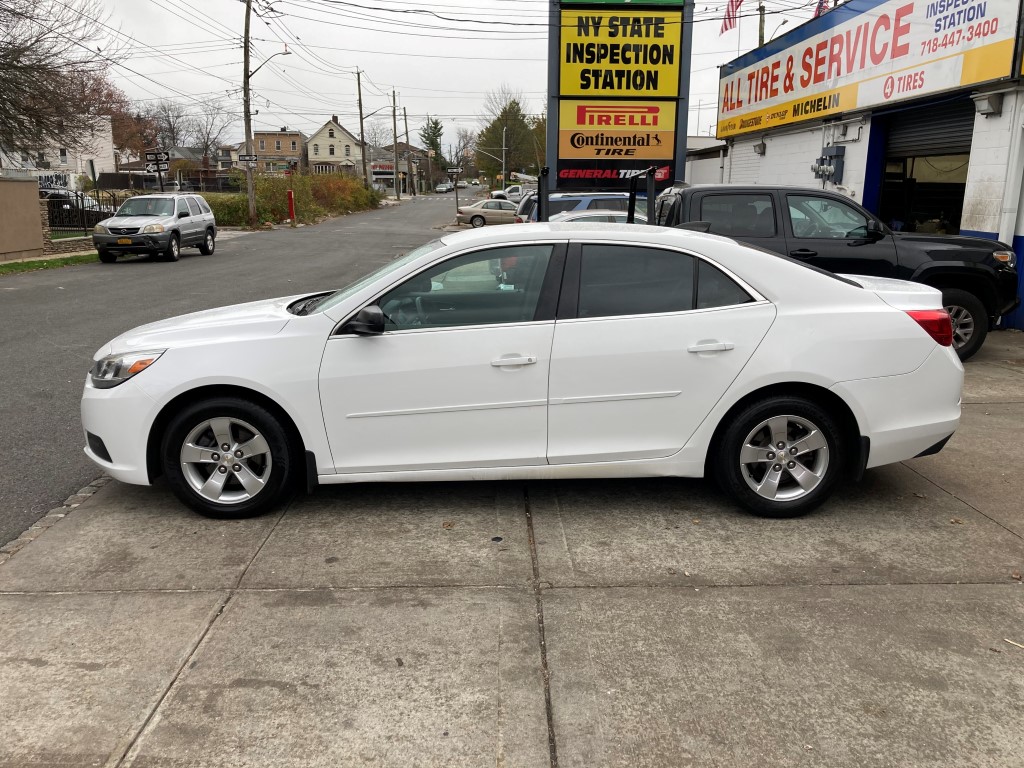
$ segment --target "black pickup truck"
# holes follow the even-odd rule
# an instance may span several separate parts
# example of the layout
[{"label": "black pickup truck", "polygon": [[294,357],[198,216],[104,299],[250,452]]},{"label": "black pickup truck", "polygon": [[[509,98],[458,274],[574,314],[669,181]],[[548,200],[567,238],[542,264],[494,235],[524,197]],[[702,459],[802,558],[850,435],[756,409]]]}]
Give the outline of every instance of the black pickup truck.
[{"label": "black pickup truck", "polygon": [[954,347],[963,361],[979,350],[988,332],[1001,317],[1019,305],[1016,257],[1010,246],[997,241],[971,237],[893,231],[860,206],[844,196],[821,190],[791,187],[716,185],[671,186],[658,196],[655,209],[657,225],[675,226],[706,222],[701,228],[796,259],[832,272],[891,277],[924,283],[940,289],[954,328]]}]

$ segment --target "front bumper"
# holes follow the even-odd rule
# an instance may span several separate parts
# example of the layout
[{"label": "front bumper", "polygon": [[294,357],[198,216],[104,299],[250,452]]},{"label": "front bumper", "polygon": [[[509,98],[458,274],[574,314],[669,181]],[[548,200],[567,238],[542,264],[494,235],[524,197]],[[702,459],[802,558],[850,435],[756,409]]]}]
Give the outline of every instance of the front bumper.
[{"label": "front bumper", "polygon": [[997,272],[997,297],[996,316],[1005,316],[1020,306],[1020,299],[1017,294],[1018,288],[1018,272],[1013,269],[1002,269]]},{"label": "front bumper", "polygon": [[[105,235],[93,233],[92,237],[94,246],[97,250],[108,251],[114,251],[126,253],[149,253],[166,250],[173,232],[166,231],[162,233],[123,235]],[[126,243],[122,241],[130,241]]]},{"label": "front bumper", "polygon": [[[122,482],[146,485],[150,483],[147,459],[148,436],[157,413],[156,403],[131,380],[111,389],[97,389],[86,379],[81,405],[81,418],[86,437],[85,454],[108,474]],[[108,455],[103,457],[96,449],[96,439],[89,440],[89,434],[99,438]]]}]

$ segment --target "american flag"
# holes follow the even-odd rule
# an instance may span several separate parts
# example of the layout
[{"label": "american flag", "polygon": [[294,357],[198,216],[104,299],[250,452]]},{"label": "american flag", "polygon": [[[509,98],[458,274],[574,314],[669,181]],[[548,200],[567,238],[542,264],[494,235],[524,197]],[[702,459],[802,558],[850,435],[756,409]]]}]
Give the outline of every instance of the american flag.
[{"label": "american flag", "polygon": [[738,16],[739,9],[743,0],[728,0],[720,32],[720,35],[724,34],[737,26]]},{"label": "american flag", "polygon": [[816,18],[822,15],[828,11],[829,7],[828,0],[818,0],[816,7],[815,12],[812,18]]}]

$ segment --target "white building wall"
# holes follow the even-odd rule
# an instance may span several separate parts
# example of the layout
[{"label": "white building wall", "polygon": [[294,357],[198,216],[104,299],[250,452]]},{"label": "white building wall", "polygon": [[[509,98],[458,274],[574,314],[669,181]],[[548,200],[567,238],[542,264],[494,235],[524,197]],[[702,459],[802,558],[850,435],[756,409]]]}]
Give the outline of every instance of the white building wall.
[{"label": "white building wall", "polygon": [[[838,124],[821,125],[791,132],[762,135],[756,134],[736,139],[731,148],[727,162],[726,181],[739,184],[776,184],[828,189],[846,195],[859,202],[863,196],[870,121],[858,119]],[[843,183],[835,184],[815,178],[811,166],[822,153],[824,146],[845,146]],[[763,141],[765,145],[765,155],[755,154],[754,146]]]},{"label": "white building wall", "polygon": [[[1000,220],[1004,203],[1015,204],[1004,198],[1016,175],[1018,179],[1021,171],[1019,158],[1016,168],[1011,168],[1012,155],[1021,142],[1021,102],[1024,97],[1019,91],[1004,94],[1001,115],[976,115],[968,171],[961,228],[970,232],[997,234],[1000,229]],[[1023,221],[1018,219],[1017,233],[1022,232]]]},{"label": "white building wall", "polygon": [[[719,155],[708,157],[686,157],[685,181],[690,184],[715,184],[723,182],[724,170],[722,166],[723,160]],[[728,162],[727,157],[724,162]]]}]

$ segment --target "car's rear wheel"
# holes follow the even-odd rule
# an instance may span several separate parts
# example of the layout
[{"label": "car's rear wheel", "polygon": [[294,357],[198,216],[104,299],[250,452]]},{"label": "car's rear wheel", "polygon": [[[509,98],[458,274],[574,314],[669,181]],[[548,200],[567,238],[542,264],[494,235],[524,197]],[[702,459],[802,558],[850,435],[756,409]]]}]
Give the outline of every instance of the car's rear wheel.
[{"label": "car's rear wheel", "polygon": [[202,255],[213,255],[215,248],[215,236],[212,230],[207,230],[205,234],[204,241],[199,247],[199,250]]},{"label": "car's rear wheel", "polygon": [[203,401],[186,408],[174,417],[164,434],[161,453],[164,473],[171,489],[181,501],[204,516],[233,519],[253,517],[271,511],[290,490],[293,471],[293,449],[286,430],[277,417],[261,406],[239,398],[222,397]]},{"label": "car's rear wheel", "polygon": [[98,252],[99,260],[103,263],[109,264],[117,261],[117,255],[109,252],[101,248]]},{"label": "car's rear wheel", "polygon": [[975,354],[983,344],[988,332],[988,314],[982,302],[974,295],[961,289],[948,289],[943,291],[943,304],[950,316],[953,332],[953,347],[962,362]]},{"label": "car's rear wheel", "polygon": [[719,441],[714,470],[718,483],[737,503],[754,514],[778,518],[798,516],[809,512],[824,502],[833,491],[842,474],[846,458],[841,429],[831,414],[816,403],[797,397],[771,397],[748,405],[727,426]]},{"label": "car's rear wheel", "polygon": [[470,218],[470,223],[472,227],[477,228],[484,226],[485,222],[484,217],[477,215]]},{"label": "car's rear wheel", "polygon": [[170,238],[166,249],[164,252],[164,257],[169,261],[178,261],[180,257],[180,242],[177,233],[173,233]]}]

